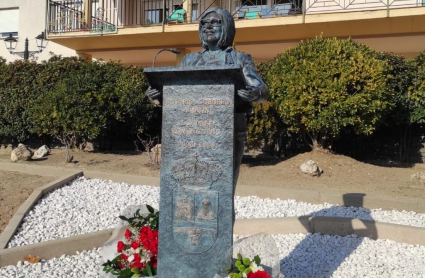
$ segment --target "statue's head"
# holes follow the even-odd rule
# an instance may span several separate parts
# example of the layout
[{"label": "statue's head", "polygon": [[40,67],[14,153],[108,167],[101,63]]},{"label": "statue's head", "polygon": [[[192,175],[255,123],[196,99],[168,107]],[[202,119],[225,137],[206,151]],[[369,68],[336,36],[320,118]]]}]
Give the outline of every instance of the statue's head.
[{"label": "statue's head", "polygon": [[202,16],[200,20],[199,27],[199,35],[202,45],[206,49],[210,48],[208,45],[214,44],[218,46],[222,49],[232,46],[236,31],[234,21],[232,16],[229,11],[222,9],[218,7],[214,7],[207,10]]}]

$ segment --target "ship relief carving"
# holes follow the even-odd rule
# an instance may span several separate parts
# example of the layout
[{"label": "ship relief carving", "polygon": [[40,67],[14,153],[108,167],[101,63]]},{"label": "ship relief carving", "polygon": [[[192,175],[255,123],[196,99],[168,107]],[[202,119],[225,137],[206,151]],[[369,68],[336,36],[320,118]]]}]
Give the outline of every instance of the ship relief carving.
[{"label": "ship relief carving", "polygon": [[195,153],[192,159],[178,162],[172,168],[172,176],[183,188],[192,189],[210,189],[212,184],[218,180],[223,173],[221,165],[217,162],[212,162],[204,161],[199,159],[199,155]]},{"label": "ship relief carving", "polygon": [[181,249],[188,253],[203,253],[213,246],[217,238],[217,226],[218,192],[214,191],[199,191],[178,189],[173,192],[174,213],[173,224],[173,234],[174,240]]}]

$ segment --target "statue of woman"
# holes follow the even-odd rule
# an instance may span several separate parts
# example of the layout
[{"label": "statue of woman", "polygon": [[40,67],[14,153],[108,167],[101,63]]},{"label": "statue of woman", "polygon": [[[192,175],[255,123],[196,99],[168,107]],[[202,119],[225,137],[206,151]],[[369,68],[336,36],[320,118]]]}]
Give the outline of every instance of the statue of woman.
[{"label": "statue of woman", "polygon": [[[232,15],[226,10],[217,7],[213,7],[205,12],[199,23],[199,36],[204,50],[196,53],[186,55],[182,60],[181,67],[194,66],[204,67],[213,65],[217,66],[232,65],[240,65],[243,70],[247,85],[246,89],[241,89],[237,91],[235,102],[234,131],[234,169],[233,194],[234,194],[247,135],[246,113],[252,113],[252,101],[263,102],[268,98],[269,93],[267,87],[255,70],[255,65],[252,57],[248,54],[238,52],[232,47],[236,31],[234,21]],[[162,97],[162,92],[155,88],[150,87],[145,93],[153,100],[160,100]],[[243,102],[248,102],[250,105],[243,105]]]}]

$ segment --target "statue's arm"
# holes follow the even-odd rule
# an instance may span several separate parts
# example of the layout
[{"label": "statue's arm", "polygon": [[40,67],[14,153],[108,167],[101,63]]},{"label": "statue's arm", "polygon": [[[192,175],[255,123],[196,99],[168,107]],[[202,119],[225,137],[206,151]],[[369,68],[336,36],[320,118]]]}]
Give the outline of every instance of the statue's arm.
[{"label": "statue's arm", "polygon": [[188,55],[185,55],[182,60],[180,66],[180,67],[184,67],[187,66],[188,60]]},{"label": "statue's arm", "polygon": [[239,94],[243,99],[250,101],[263,102],[267,100],[269,96],[269,91],[266,85],[256,71],[254,62],[250,54],[245,54],[245,56],[242,64],[243,66],[243,71],[247,84],[247,90]]}]

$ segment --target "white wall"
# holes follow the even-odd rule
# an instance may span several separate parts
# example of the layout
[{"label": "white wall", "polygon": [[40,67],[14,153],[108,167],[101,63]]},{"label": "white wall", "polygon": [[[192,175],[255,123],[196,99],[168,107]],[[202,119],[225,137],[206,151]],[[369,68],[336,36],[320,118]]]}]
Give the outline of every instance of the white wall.
[{"label": "white wall", "polygon": [[[18,42],[15,51],[19,52],[24,51],[25,43],[25,38],[28,37],[29,41],[29,51],[37,51],[38,49],[35,37],[45,30],[46,10],[47,0],[0,0],[0,9],[19,8],[19,15]],[[56,54],[60,54],[64,56],[74,56],[76,55],[75,51],[51,42],[49,42],[46,49],[41,53],[34,56],[38,58],[37,61],[47,60],[51,57],[49,52],[53,52]],[[10,62],[21,58],[18,56],[9,54],[3,41],[3,39],[0,39],[0,56],[1,56]]]}]

